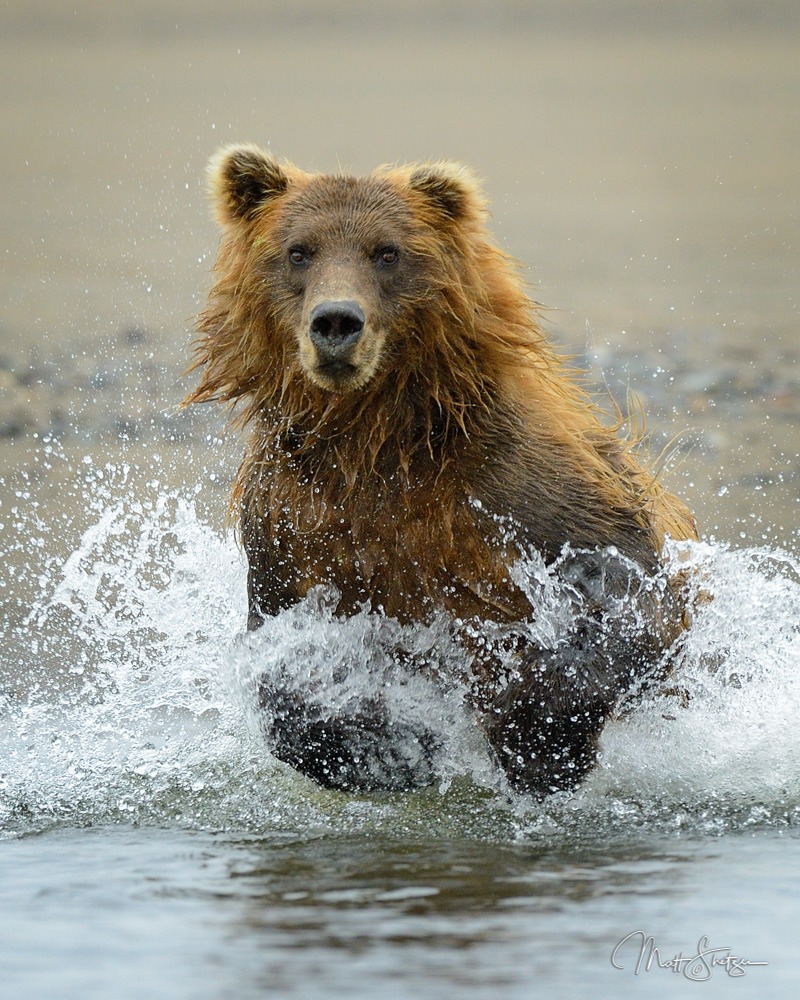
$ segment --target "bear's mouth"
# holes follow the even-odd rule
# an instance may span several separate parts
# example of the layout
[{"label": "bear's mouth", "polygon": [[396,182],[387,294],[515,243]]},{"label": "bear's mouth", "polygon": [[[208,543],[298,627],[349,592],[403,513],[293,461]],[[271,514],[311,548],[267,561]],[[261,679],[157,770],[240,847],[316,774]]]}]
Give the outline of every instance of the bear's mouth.
[{"label": "bear's mouth", "polygon": [[321,384],[335,388],[340,388],[357,381],[359,373],[359,366],[343,359],[327,359],[315,365],[314,374]]}]

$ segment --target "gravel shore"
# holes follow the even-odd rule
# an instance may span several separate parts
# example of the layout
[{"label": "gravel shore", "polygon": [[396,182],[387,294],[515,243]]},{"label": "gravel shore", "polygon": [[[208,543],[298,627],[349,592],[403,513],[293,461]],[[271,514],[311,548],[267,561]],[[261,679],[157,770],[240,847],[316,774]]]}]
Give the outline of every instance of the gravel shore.
[{"label": "gravel shore", "polygon": [[[574,351],[564,344],[590,391],[611,417],[618,407],[631,433],[647,428],[643,449],[658,468],[664,460],[666,481],[698,510],[702,528],[719,538],[737,540],[743,530],[750,535],[772,518],[776,537],[790,544],[797,526],[800,491],[800,347],[784,353],[779,367],[768,362],[756,346],[743,346],[713,367],[697,365],[691,332],[666,332],[653,340],[661,346]],[[215,468],[217,486],[230,479],[243,444],[238,433],[226,434],[226,410],[209,406],[181,409],[180,402],[196,376],[184,374],[192,355],[187,333],[185,364],[177,366],[173,350],[159,350],[159,339],[136,327],[126,327],[99,352],[95,344],[74,345],[57,352],[32,351],[0,356],[0,447],[6,451],[6,469],[20,463],[44,441],[56,443],[62,455],[133,450],[143,458],[158,448],[170,452],[177,479],[186,479],[188,466]],[[733,513],[726,523],[715,508]]]}]

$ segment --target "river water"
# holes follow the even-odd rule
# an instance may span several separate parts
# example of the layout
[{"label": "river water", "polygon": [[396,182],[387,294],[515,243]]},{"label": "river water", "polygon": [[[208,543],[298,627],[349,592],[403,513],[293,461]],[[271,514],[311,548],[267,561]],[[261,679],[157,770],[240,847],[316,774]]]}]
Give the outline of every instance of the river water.
[{"label": "river water", "polygon": [[[679,551],[713,599],[699,608],[678,673],[685,695],[658,694],[606,728],[602,765],[579,792],[538,805],[507,795],[495,770],[450,712],[427,700],[421,716],[450,742],[437,786],[409,795],[355,796],[323,791],[270,758],[248,704],[253,677],[278,656],[308,675],[335,656],[362,662],[367,645],[381,645],[374,614],[342,623],[317,602],[281,617],[251,638],[241,633],[246,569],[233,541],[198,515],[196,489],[173,493],[137,480],[134,468],[85,464],[82,483],[92,485],[92,523],[67,559],[38,562],[29,553],[49,543],[43,521],[22,513],[27,555],[21,562],[12,542],[3,562],[16,567],[16,589],[37,595],[7,618],[1,639],[18,684],[7,683],[0,733],[0,961],[18,997],[373,996],[379,988],[392,996],[533,996],[540,981],[595,996],[672,995],[681,973],[656,966],[634,973],[641,948],[633,939],[612,955],[616,944],[638,930],[654,937],[662,962],[704,950],[768,965],[740,966],[739,992],[759,997],[795,982],[800,945],[782,930],[796,921],[800,873],[800,816],[798,632],[800,628],[800,561],[780,549],[697,544]],[[732,988],[730,968],[696,963],[681,967],[685,976],[712,974],[711,996]]]},{"label": "river water", "polygon": [[[0,34],[1,181],[4,231],[0,333],[0,990],[2,1000],[449,997],[794,997],[800,968],[800,557],[800,343],[797,336],[800,69],[797,13],[793,3],[698,4],[665,18],[661,4],[535,3],[402,3],[386,23],[362,0],[331,10],[320,0],[292,6],[235,0],[222,10],[209,2],[59,4],[8,2]],[[538,804],[510,795],[456,703],[419,693],[414,706],[448,745],[433,787],[406,795],[362,796],[325,792],[270,757],[251,707],[254,678],[271,664],[295,663],[300,677],[335,659],[389,656],[392,643],[452,656],[446,629],[406,630],[368,615],[341,623],[320,598],[245,636],[245,563],[223,519],[241,441],[212,414],[178,412],[192,329],[217,241],[202,197],[203,162],[220,141],[257,140],[311,168],[366,170],[383,160],[463,157],[488,178],[499,242],[529,264],[542,298],[563,308],[547,314],[548,329],[635,415],[634,390],[647,412],[654,457],[667,447],[666,481],[698,510],[703,540],[672,552],[713,600],[700,603],[677,672],[678,693],[657,692],[606,727],[600,766],[577,793]]]}]

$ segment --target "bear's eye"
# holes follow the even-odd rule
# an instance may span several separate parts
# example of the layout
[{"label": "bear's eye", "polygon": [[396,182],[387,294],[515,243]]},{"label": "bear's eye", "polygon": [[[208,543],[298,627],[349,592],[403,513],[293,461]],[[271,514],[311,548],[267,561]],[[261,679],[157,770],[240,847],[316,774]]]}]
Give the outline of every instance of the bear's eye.
[{"label": "bear's eye", "polygon": [[302,265],[309,262],[311,255],[311,251],[302,246],[292,246],[288,252],[288,257],[291,263],[295,265]]},{"label": "bear's eye", "polygon": [[386,266],[391,266],[397,263],[399,256],[399,252],[396,247],[390,246],[386,246],[381,248],[377,251],[376,258],[379,264]]}]

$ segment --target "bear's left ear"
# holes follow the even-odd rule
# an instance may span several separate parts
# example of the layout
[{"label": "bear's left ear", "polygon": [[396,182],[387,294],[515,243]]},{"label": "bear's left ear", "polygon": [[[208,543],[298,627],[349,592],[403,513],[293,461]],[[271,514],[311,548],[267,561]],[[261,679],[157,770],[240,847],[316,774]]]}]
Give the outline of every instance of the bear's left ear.
[{"label": "bear's left ear", "polygon": [[269,154],[252,144],[242,144],[222,148],[210,160],[208,171],[210,190],[219,221],[224,224],[252,219],[257,210],[268,201],[286,191],[289,185],[289,177],[279,163]]},{"label": "bear's left ear", "polygon": [[471,211],[480,211],[484,206],[478,181],[469,169],[455,162],[442,162],[418,167],[410,174],[409,183],[411,189],[423,195],[446,217],[458,221]]}]

